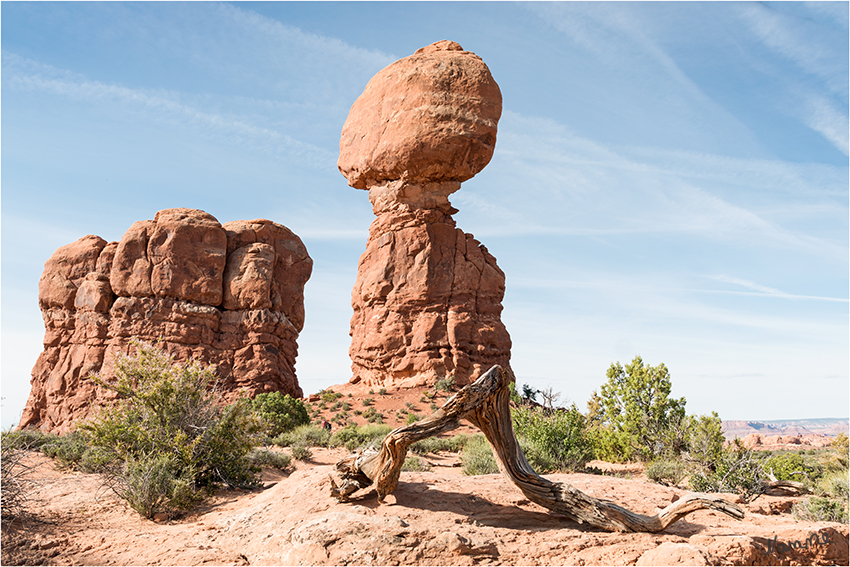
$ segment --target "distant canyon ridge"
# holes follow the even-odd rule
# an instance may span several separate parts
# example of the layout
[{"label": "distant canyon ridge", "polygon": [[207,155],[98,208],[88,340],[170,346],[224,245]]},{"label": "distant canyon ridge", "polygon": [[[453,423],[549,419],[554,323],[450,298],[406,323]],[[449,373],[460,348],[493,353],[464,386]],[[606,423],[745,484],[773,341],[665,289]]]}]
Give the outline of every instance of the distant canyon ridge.
[{"label": "distant canyon ridge", "polygon": [[725,438],[730,441],[737,437],[742,439],[748,436],[759,436],[765,445],[777,440],[769,438],[819,435],[834,436],[840,433],[847,434],[850,427],[850,419],[844,418],[822,418],[818,419],[752,421],[730,420],[721,422]]}]

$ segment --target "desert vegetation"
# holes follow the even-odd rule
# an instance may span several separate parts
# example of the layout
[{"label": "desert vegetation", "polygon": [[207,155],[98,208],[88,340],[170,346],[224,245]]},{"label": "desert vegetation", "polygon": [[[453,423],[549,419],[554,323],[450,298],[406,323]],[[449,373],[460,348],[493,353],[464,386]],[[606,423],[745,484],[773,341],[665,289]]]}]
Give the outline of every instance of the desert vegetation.
[{"label": "desert vegetation", "polygon": [[[63,437],[30,430],[3,433],[3,519],[23,514],[29,478],[21,455],[34,449],[54,458],[58,466],[102,474],[106,485],[145,517],[178,515],[204,498],[216,486],[256,488],[261,467],[287,470],[294,460],[309,462],[315,447],[343,447],[350,451],[378,447],[393,427],[386,425],[371,396],[360,401],[364,410],[353,410],[370,422],[360,426],[345,420],[356,402],[328,389],[319,393],[319,409],[276,391],[224,405],[217,391],[214,370],[195,363],[177,364],[154,345],[135,341],[136,355],[118,358],[114,383],[91,378],[117,395],[116,403]],[[649,367],[637,356],[629,365],[611,364],[604,384],[591,397],[583,414],[574,403],[559,408],[560,393],[511,384],[511,420],[518,442],[532,468],[539,473],[584,471],[601,472],[585,466],[593,459],[615,462],[642,462],[647,478],[662,485],[686,487],[697,492],[733,492],[750,502],[779,482],[809,496],[796,504],[792,513],[801,520],[848,521],[848,436],[840,434],[829,448],[799,452],[754,452],[737,443],[725,444],[719,415],[687,416],[685,398],[671,398],[672,382],[666,366]],[[442,452],[458,453],[464,475],[493,474],[499,470],[489,444],[481,433],[427,438],[412,444],[402,471],[429,471],[427,455]],[[452,392],[452,380],[446,379],[420,397],[434,409],[436,397]],[[421,418],[416,404],[409,400],[395,418],[411,425]],[[322,405],[325,413],[342,417],[335,432],[319,425]]]}]

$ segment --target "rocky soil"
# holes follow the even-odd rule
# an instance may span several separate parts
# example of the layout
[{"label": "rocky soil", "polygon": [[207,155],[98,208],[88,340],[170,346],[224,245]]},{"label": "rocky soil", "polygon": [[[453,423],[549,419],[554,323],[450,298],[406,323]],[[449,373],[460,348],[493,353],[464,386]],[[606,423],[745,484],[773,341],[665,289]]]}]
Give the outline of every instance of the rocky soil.
[{"label": "rocky soil", "polygon": [[[39,454],[32,454],[39,480],[30,504],[31,516],[25,523],[4,526],[2,534],[2,564],[63,565],[484,565],[846,565],[848,561],[848,525],[798,522],[788,513],[796,498],[763,496],[745,507],[748,516],[741,522],[711,511],[698,511],[659,534],[622,534],[599,531],[553,515],[526,500],[501,475],[463,476],[457,455],[446,453],[424,457],[433,468],[427,472],[402,472],[398,490],[380,505],[372,490],[346,504],[329,497],[329,478],[335,462],[347,452],[343,449],[314,449],[312,463],[297,462],[287,474],[269,470],[264,473],[265,489],[254,491],[221,491],[184,518],[157,522],[143,519],[102,486],[99,476],[55,470],[53,462]],[[552,476],[596,496],[612,500],[647,515],[679,498],[687,491],[649,483],[636,466],[616,467],[594,462],[606,475],[574,474]]]}]

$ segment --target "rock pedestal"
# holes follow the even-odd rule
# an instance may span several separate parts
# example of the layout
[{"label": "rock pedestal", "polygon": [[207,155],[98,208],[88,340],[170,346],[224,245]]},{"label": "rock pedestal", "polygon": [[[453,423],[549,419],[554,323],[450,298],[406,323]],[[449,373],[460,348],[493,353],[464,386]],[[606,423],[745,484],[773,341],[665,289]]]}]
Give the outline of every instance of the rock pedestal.
[{"label": "rock pedestal", "polygon": [[31,392],[19,426],[60,433],[87,416],[110,396],[86,376],[97,371],[107,380],[113,377],[113,362],[116,352],[128,353],[130,338],[137,337],[152,342],[161,341],[162,348],[181,362],[192,358],[217,366],[221,388],[227,399],[276,390],[298,397],[303,395],[295,374],[296,342],[304,323],[303,288],[312,271],[312,262],[301,240],[287,228],[267,220],[235,221],[221,225],[213,216],[195,209],[169,209],[158,212],[153,220],[135,222],[118,242],[107,243],[93,234],[58,249],[46,263],[39,285],[39,301],[45,324],[44,349],[33,370]]},{"label": "rock pedestal", "polygon": [[360,258],[357,280],[352,295],[351,346],[352,382],[378,386],[431,386],[437,379],[452,376],[457,384],[468,384],[495,363],[509,369],[511,340],[500,318],[506,278],[484,246],[456,227],[448,196],[487,165],[493,154],[502,103],[500,90],[482,60],[456,43],[444,40],[418,50],[415,54],[391,64],[373,77],[352,107],[342,131],[338,167],[353,188],[366,189],[376,217],[371,226],[366,251]]}]

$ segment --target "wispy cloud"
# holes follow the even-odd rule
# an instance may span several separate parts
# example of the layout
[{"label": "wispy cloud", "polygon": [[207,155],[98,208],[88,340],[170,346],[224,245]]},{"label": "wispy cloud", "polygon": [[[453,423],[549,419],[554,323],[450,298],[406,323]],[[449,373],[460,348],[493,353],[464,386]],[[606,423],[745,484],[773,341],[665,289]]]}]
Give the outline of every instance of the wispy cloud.
[{"label": "wispy cloud", "polygon": [[[738,12],[754,34],[756,39],[771,50],[792,63],[805,75],[816,78],[818,87],[825,86],[819,92],[807,81],[789,81],[787,86],[790,106],[786,100],[787,112],[796,112],[801,122],[822,136],[841,152],[848,156],[848,118],[847,109],[848,85],[848,60],[846,35],[847,19],[846,2],[844,8],[842,30],[811,19],[788,14],[762,3],[751,2],[737,5]],[[842,18],[835,13],[831,21],[841,22]]]},{"label": "wispy cloud", "polygon": [[803,116],[804,121],[811,129],[815,130],[846,155],[850,155],[850,125],[847,114],[838,109],[832,101],[820,96],[814,95],[808,97]]},{"label": "wispy cloud", "polygon": [[[754,291],[749,295],[757,295],[782,299],[799,300],[806,300],[847,303],[850,302],[849,298],[841,298],[817,296],[792,294],[767,286],[741,278],[727,275],[713,275],[706,277],[719,282],[728,283],[749,289]],[[697,290],[708,293],[720,293],[747,294],[747,292],[743,292],[731,290]]]},{"label": "wispy cloud", "polygon": [[[690,234],[713,240],[737,241],[753,246],[764,246],[802,251],[814,255],[847,259],[846,240],[835,240],[828,235],[786,228],[756,212],[746,199],[752,200],[752,186],[765,188],[772,194],[761,202],[776,204],[776,192],[793,194],[793,190],[780,188],[785,184],[804,192],[809,206],[814,196],[822,207],[808,210],[846,229],[846,174],[827,168],[757,160],[734,159],[702,154],[668,152],[651,148],[610,148],[576,135],[555,121],[505,112],[498,145],[483,191],[460,191],[453,200],[490,219],[499,219],[475,229],[483,234]],[[832,184],[816,186],[817,180],[832,179]],[[804,198],[794,195],[792,203]]]},{"label": "wispy cloud", "polygon": [[840,35],[846,38],[845,34],[829,28],[811,20],[784,13],[764,3],[755,2],[737,4],[736,8],[760,41],[766,46],[779,53],[797,65],[800,70],[819,77],[831,91],[846,98],[848,94],[846,39],[839,39],[839,44],[844,44],[843,52],[837,51],[831,41]]},{"label": "wispy cloud", "polygon": [[95,104],[110,104],[130,111],[148,113],[152,119],[169,121],[217,136],[235,144],[247,144],[255,148],[260,148],[274,154],[284,154],[325,169],[335,163],[336,156],[325,149],[296,139],[291,136],[250,122],[238,116],[208,112],[180,102],[180,94],[159,90],[154,92],[91,80],[74,73],[22,58],[14,53],[3,52],[4,82],[7,88],[15,90],[25,90],[49,93],[70,99]]}]

